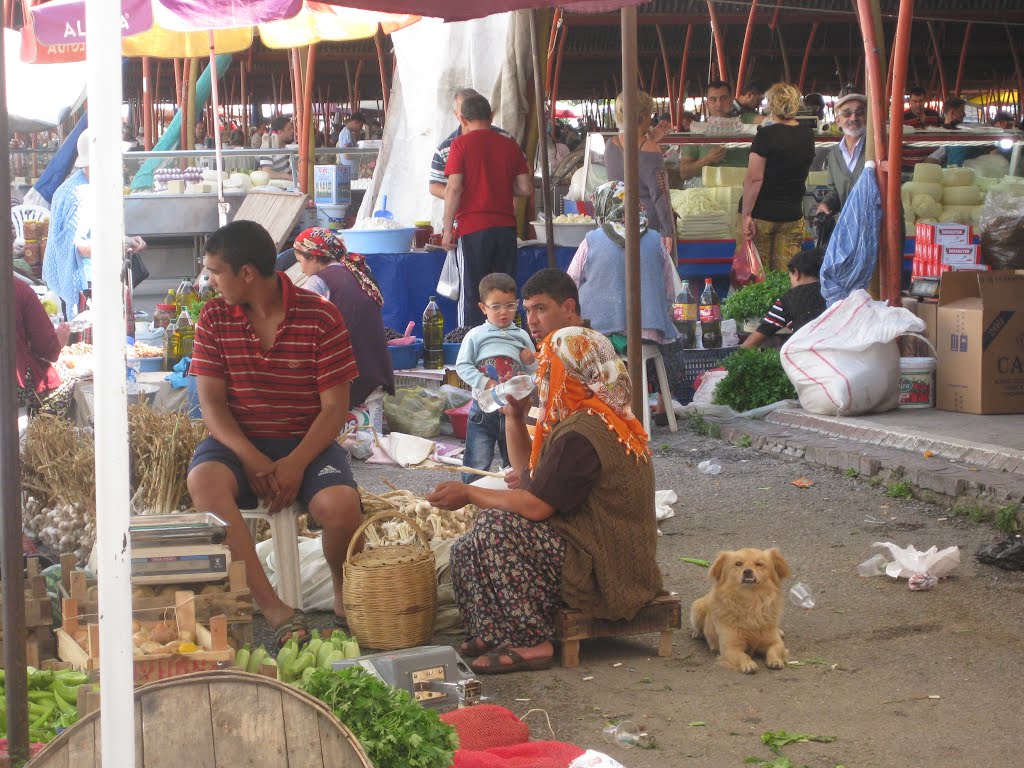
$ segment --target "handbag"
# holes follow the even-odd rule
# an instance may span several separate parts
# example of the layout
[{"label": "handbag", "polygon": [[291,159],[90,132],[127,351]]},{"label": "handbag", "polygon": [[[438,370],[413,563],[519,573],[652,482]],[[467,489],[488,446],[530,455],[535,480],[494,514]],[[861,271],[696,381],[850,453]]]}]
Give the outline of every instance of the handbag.
[{"label": "handbag", "polygon": [[458,263],[457,252],[454,250],[448,250],[436,288],[437,294],[455,302],[459,298],[461,287],[461,276]]},{"label": "handbag", "polygon": [[150,272],[144,263],[140,255],[136,252],[132,252],[130,256],[131,262],[132,289],[136,288],[145,280],[150,277]]},{"label": "handbag", "polygon": [[737,245],[730,272],[730,285],[732,289],[738,290],[749,284],[758,283],[764,281],[764,270],[757,249],[752,240],[743,239]]}]

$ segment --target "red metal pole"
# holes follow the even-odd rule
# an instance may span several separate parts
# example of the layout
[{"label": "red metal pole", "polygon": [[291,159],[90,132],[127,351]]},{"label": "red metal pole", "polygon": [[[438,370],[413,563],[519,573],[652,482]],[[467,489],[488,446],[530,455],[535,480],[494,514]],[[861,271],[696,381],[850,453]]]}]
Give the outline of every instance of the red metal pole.
[{"label": "red metal pole", "polygon": [[1004,25],[1008,40],[1009,47],[1014,65],[1017,85],[1018,111],[1018,117],[1024,116],[1024,74],[1022,71],[1021,61],[1016,44],[1015,38],[1008,25]]},{"label": "red metal pole", "polygon": [[389,88],[387,82],[383,49],[383,33],[379,23],[374,38],[377,54],[383,98],[385,116],[388,112],[389,96]]},{"label": "red metal pole", "polygon": [[[715,50],[717,58],[719,73],[719,77],[722,81],[729,82],[729,78],[724,45],[721,28],[719,24],[714,0],[707,0],[707,3]],[[742,83],[737,83],[734,90],[738,93],[743,86]]]},{"label": "red metal pole", "polygon": [[932,44],[933,51],[935,58],[935,67],[939,78],[942,100],[944,103],[948,94],[941,52],[938,41],[933,22],[928,21],[927,26]]},{"label": "red metal pole", "polygon": [[737,84],[736,88],[737,92],[742,88],[746,78],[750,46],[757,7],[757,0],[751,0],[749,13],[742,45],[737,75]]},{"label": "red metal pole", "polygon": [[[563,28],[560,36],[553,77],[550,94],[551,131],[553,136],[556,124],[555,117],[558,89],[564,53],[564,50],[568,32],[568,24],[563,20],[562,25]],[[543,102],[537,105],[539,109],[543,110]]]},{"label": "red metal pole", "polygon": [[249,65],[247,60],[243,58],[239,63],[240,67],[240,98],[242,114],[241,123],[245,142],[244,146],[249,147],[250,138],[248,129],[249,125],[249,116],[250,112],[249,105],[248,74]]},{"label": "red metal pole", "polygon": [[781,4],[776,6],[771,20],[769,24],[769,29],[773,31],[776,30],[781,9]]},{"label": "red metal pole", "polygon": [[782,60],[784,77],[786,82],[792,82],[790,65],[784,39],[782,26],[778,26],[775,31],[778,39],[780,55]]},{"label": "red metal pole", "polygon": [[[901,237],[901,180],[904,98],[910,46],[914,0],[901,0],[899,9],[894,46],[889,146],[887,184],[887,196],[884,221],[885,238],[890,259],[890,268],[881,277],[882,292],[894,306],[900,290],[904,244]],[[897,268],[891,267],[894,261]]]},{"label": "red metal pole", "polygon": [[[679,100],[677,114],[677,122],[685,108],[686,82],[686,73],[693,31],[693,24],[688,24],[684,44],[679,76],[678,87]],[[678,121],[676,126],[679,127]]]},{"label": "red metal pole", "polygon": [[665,79],[666,93],[668,98],[670,121],[673,126],[677,124],[675,101],[672,97],[672,85],[668,57],[661,25],[657,25],[656,27]]},{"label": "red metal pole", "polygon": [[889,104],[891,100],[893,77],[895,49],[895,45],[893,45],[890,50],[887,72],[887,77],[885,99],[885,103]]},{"label": "red metal pole", "polygon": [[954,95],[959,95],[961,91],[962,78],[966,60],[969,39],[974,22],[968,21],[965,28],[963,44],[961,50],[954,92]]},{"label": "red metal pole", "polygon": [[309,184],[311,175],[311,161],[313,154],[311,142],[315,144],[310,131],[310,127],[316,124],[313,119],[312,99],[313,83],[315,75],[315,70],[317,47],[315,42],[308,46],[306,63],[304,97],[303,95],[304,131],[300,145],[302,149],[299,166],[300,170],[299,189],[303,192],[310,192]]},{"label": "red metal pole", "polygon": [[820,23],[816,21],[812,23],[805,48],[805,50],[800,72],[797,88],[802,92],[805,84],[807,71],[809,64],[809,59],[812,46]]},{"label": "red metal pole", "polygon": [[[864,48],[864,59],[866,75],[866,94],[868,99],[871,124],[869,133],[872,143],[879,188],[882,200],[883,211],[887,211],[886,146],[886,112],[883,98],[885,91],[885,80],[881,70],[881,56],[876,29],[877,0],[857,0],[857,7]],[[896,300],[899,294],[888,295],[890,260],[895,261],[898,276],[899,264],[899,253],[890,253],[887,241],[880,237],[878,273],[885,278],[881,298],[885,300]],[[900,170],[897,166],[895,172],[898,180]]]},{"label": "red metal pole", "polygon": [[562,14],[561,9],[555,9],[552,19],[546,61],[545,93],[550,95],[552,87],[552,82],[554,75],[553,61],[555,56],[557,37],[560,31],[561,19]]}]

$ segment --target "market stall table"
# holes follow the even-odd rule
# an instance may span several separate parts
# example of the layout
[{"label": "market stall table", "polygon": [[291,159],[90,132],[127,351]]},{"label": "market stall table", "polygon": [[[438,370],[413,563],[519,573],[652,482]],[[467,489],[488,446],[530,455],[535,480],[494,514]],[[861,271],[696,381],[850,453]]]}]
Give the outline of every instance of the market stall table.
[{"label": "market stall table", "polygon": [[[151,405],[154,410],[162,412],[183,411],[187,409],[187,387],[173,388],[169,381],[165,380],[169,373],[165,371],[145,372],[139,374],[138,383],[145,385],[152,385],[158,387]],[[94,395],[93,382],[91,378],[80,378],[76,383],[70,415],[73,422],[78,426],[92,426],[94,417]]]}]

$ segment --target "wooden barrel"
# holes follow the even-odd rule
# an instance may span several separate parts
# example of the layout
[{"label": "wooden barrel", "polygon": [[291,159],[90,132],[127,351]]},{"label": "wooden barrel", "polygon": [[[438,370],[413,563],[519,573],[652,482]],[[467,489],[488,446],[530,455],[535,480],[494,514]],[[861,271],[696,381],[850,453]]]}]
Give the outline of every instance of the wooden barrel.
[{"label": "wooden barrel", "polygon": [[[143,686],[135,690],[136,768],[228,768],[374,768],[355,736],[323,703],[292,686],[267,677],[233,671],[210,671],[181,676]],[[101,768],[100,720],[98,711],[88,715],[58,736],[28,763],[29,768]]]}]

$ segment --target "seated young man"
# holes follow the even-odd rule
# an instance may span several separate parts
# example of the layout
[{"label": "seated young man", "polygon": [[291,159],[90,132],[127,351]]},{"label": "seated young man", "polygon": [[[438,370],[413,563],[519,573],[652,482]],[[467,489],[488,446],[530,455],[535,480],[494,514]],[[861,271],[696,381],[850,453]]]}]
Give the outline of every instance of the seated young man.
[{"label": "seated young man", "polygon": [[293,636],[302,641],[309,631],[301,615],[277,597],[258,559],[253,542],[238,506],[253,507],[259,497],[273,515],[299,498],[322,529],[323,550],[334,580],[336,616],[343,622],[342,567],[350,538],[361,521],[360,502],[346,454],[336,441],[348,414],[350,383],[358,374],[346,327],[337,308],[317,295],[299,289],[274,271],[276,248],[267,230],[252,221],[236,221],[216,231],[205,244],[204,265],[220,297],[207,303],[197,321],[191,374],[197,376],[200,404],[209,436],[198,445],[188,473],[188,488],[197,510],[216,514],[228,523],[227,543],[234,559],[244,561],[251,591],[281,645]]}]

